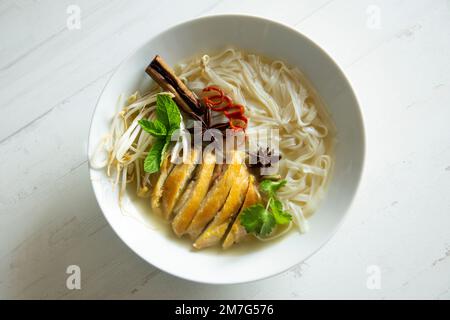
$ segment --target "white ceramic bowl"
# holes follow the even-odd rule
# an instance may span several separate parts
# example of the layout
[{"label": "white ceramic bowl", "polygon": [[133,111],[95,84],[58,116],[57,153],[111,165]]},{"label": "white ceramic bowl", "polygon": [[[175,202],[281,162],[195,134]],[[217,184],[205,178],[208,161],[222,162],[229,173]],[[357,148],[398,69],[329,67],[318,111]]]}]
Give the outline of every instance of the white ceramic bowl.
[{"label": "white ceramic bowl", "polygon": [[179,240],[172,236],[168,226],[163,224],[149,212],[149,202],[135,201],[127,196],[124,201],[125,215],[119,208],[117,193],[102,170],[90,170],[93,188],[99,204],[106,218],[119,237],[138,255],[153,265],[175,276],[203,283],[226,284],[247,282],[272,276],[288,269],[301,262],[318,250],[336,231],[348,210],[357,189],[362,172],[365,148],[362,116],[352,88],[335,62],[319,47],[300,33],[288,27],[272,21],[257,17],[238,15],[220,15],[200,18],[182,23],[163,32],[148,41],[121,64],[108,82],[99,99],[92,121],[89,139],[89,156],[91,156],[99,140],[108,130],[119,94],[129,94],[149,86],[151,81],[144,71],[155,54],[160,54],[172,65],[195,54],[221,48],[230,45],[255,53],[282,60],[293,66],[297,66],[304,72],[325,102],[336,125],[338,142],[335,151],[336,163],[333,177],[326,196],[319,208],[310,219],[310,232],[301,235],[297,232],[291,232],[280,240],[251,247],[239,246],[226,251],[212,249],[200,251],[192,250],[188,241]]}]

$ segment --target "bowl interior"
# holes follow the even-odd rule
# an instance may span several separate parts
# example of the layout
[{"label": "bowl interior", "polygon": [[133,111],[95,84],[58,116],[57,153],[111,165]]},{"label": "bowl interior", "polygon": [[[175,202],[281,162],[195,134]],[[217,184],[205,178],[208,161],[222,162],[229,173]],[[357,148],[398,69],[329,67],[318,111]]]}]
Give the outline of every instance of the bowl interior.
[{"label": "bowl interior", "polygon": [[172,65],[201,52],[206,53],[229,46],[235,46],[244,50],[284,61],[290,65],[299,67],[309,79],[327,106],[337,130],[337,143],[335,149],[335,166],[333,176],[326,195],[315,214],[309,219],[311,231],[301,235],[297,232],[292,232],[278,241],[261,245],[250,243],[224,252],[216,249],[193,251],[187,241],[180,241],[172,236],[168,227],[149,211],[149,200],[136,200],[130,194],[124,200],[125,213],[119,207],[117,193],[103,171],[91,169],[91,178],[96,196],[103,213],[120,238],[133,250],[144,259],[159,268],[174,275],[194,281],[210,283],[237,283],[260,279],[279,273],[297,264],[319,249],[332,235],[342,220],[355,194],[362,171],[364,152],[364,134],[361,113],[350,85],[338,67],[326,53],[308,39],[292,29],[262,18],[234,15],[222,15],[202,18],[183,23],[164,32],[150,40],[122,63],[109,81],[100,97],[92,122],[89,140],[89,156],[91,156],[99,141],[108,131],[111,119],[115,112],[118,97],[122,92],[126,95],[149,87],[151,80],[143,71],[155,54],[160,54]]}]

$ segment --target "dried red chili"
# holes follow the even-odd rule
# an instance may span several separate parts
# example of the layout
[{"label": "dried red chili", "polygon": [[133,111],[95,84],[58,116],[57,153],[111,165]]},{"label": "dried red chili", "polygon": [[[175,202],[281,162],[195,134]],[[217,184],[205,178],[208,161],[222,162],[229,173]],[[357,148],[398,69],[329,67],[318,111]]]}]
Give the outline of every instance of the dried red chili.
[{"label": "dried red chili", "polygon": [[206,106],[210,109],[217,112],[222,112],[228,118],[230,127],[234,130],[245,130],[247,126],[248,122],[248,118],[244,116],[245,110],[244,106],[240,104],[234,104],[231,98],[225,95],[222,89],[216,86],[210,86],[203,89],[203,92],[214,92],[215,94],[203,97],[203,101]]}]

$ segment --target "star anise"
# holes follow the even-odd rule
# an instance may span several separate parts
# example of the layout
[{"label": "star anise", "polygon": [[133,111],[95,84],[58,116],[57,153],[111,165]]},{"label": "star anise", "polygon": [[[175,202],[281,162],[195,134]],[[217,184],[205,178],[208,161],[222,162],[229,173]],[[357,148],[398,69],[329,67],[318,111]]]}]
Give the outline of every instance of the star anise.
[{"label": "star anise", "polygon": [[265,168],[269,167],[273,164],[277,163],[281,159],[281,155],[279,153],[278,155],[274,154],[274,150],[269,148],[270,147],[265,148],[259,147],[256,153],[249,152],[248,155],[248,161],[247,165],[252,168]]}]

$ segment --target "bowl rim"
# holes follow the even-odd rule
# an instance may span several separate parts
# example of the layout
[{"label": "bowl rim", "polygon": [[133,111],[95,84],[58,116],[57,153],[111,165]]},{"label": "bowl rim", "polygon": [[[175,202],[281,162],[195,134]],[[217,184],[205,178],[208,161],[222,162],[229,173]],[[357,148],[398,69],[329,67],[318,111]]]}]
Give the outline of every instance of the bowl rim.
[{"label": "bowl rim", "polygon": [[[342,226],[354,204],[356,196],[359,194],[362,180],[365,175],[365,167],[367,147],[366,132],[364,122],[364,118],[360,102],[351,82],[343,71],[341,67],[323,48],[308,37],[293,27],[281,22],[259,15],[239,13],[225,13],[223,14],[212,14],[204,15],[194,18],[185,19],[180,22],[172,24],[150,37],[130,52],[113,70],[101,91],[96,101],[91,117],[88,136],[87,151],[90,181],[97,202],[103,215],[111,228],[121,241],[133,252],[140,258],[157,269],[180,279],[186,280],[198,283],[214,285],[220,285],[250,283],[276,276],[308,260],[328,243]],[[155,261],[150,262],[124,240],[109,219],[105,211],[92,179],[93,171],[99,170],[91,167],[89,150],[98,142],[92,141],[92,131],[94,119],[100,102],[106,89],[117,72],[129,59],[154,39],[177,28],[199,21],[213,20],[217,18],[227,18],[231,19],[235,18],[256,20],[273,24],[290,32],[292,32],[301,37],[330,60],[342,78],[350,88],[350,92],[356,103],[361,133],[361,164],[354,191],[341,218],[326,238],[309,254],[301,260],[292,265],[280,267],[278,271],[264,276],[248,277],[248,280],[223,281],[219,280],[214,282],[198,278],[190,277],[182,273],[169,272],[162,267]]]}]

